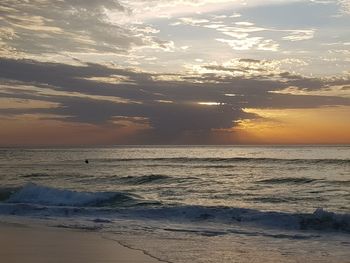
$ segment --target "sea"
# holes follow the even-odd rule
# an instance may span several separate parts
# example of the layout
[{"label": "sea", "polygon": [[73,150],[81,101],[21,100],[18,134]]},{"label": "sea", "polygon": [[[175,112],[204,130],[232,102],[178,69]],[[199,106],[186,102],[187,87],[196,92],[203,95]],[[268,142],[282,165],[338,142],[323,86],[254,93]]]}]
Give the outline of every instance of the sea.
[{"label": "sea", "polygon": [[350,146],[127,146],[79,148],[36,148],[30,149],[0,148],[0,221],[23,220],[33,220],[49,226],[93,231],[107,239],[115,241],[129,248],[140,250],[146,254],[165,262],[181,263],[264,262],[350,262]]}]

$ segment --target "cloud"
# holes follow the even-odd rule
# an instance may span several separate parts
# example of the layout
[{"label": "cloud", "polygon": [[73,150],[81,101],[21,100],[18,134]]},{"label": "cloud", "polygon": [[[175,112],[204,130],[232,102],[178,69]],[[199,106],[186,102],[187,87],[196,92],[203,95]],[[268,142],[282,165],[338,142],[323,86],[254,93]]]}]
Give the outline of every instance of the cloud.
[{"label": "cloud", "polygon": [[340,5],[341,5],[342,11],[343,12],[346,14],[350,14],[350,1],[348,0],[338,0]]},{"label": "cloud", "polygon": [[210,22],[210,21],[206,19],[197,19],[189,17],[183,17],[185,18],[180,18],[178,19],[179,21],[175,23],[171,24],[175,26],[178,25],[188,25],[195,26],[203,24],[208,24],[206,23]]},{"label": "cloud", "polygon": [[117,23],[111,14],[116,15],[116,14],[129,16],[130,10],[122,5],[119,1],[113,0],[57,0],[51,1],[43,0],[25,1],[3,0],[0,5],[0,13],[1,17],[0,22],[1,27],[0,34],[0,54],[9,57],[25,57],[31,55],[38,60],[42,54],[60,54],[72,52],[101,53],[112,52],[118,54],[126,53],[136,47],[149,47],[163,49],[169,49],[168,42],[160,39],[155,36],[159,31],[149,26],[138,24],[127,24]]},{"label": "cloud", "polygon": [[284,40],[296,41],[307,40],[314,38],[315,31],[313,30],[293,30],[289,35],[282,38]]},{"label": "cloud", "polygon": [[243,39],[229,39],[217,38],[216,40],[220,42],[228,44],[232,49],[237,50],[250,50],[252,49],[270,51],[277,51],[279,47],[279,44],[274,41],[270,39],[264,39],[261,37],[247,37]]},{"label": "cloud", "polygon": [[337,85],[333,86],[328,86],[320,89],[314,90],[309,90],[305,88],[300,88],[292,86],[282,90],[277,91],[273,91],[273,93],[283,94],[302,95],[309,95],[326,96],[330,97],[331,96],[350,98],[350,88],[349,86],[341,85]]},{"label": "cloud", "polygon": [[[162,143],[171,140],[178,142],[201,134],[203,140],[218,130],[232,128],[240,120],[256,118],[254,114],[245,112],[243,108],[314,108],[332,105],[350,105],[350,99],[341,95],[316,93],[329,86],[349,86],[349,79],[334,79],[324,80],[307,78],[282,71],[278,62],[247,59],[234,60],[223,64],[204,64],[200,66],[207,71],[191,72],[178,76],[180,80],[156,77],[160,75],[96,64],[72,65],[24,60],[0,59],[0,76],[2,84],[0,88],[0,97],[4,99],[18,100],[21,105],[27,101],[27,107],[4,107],[0,109],[0,115],[15,119],[24,114],[43,114],[53,121],[57,120],[84,125],[110,126],[117,130],[126,125],[138,127],[143,131],[143,138],[149,142]],[[283,91],[292,85],[300,89],[314,91],[303,94],[290,94]],[[35,103],[42,107],[34,107]]]},{"label": "cloud", "polygon": [[103,12],[104,9],[114,10],[125,11],[125,7],[120,4],[117,0],[98,0],[100,1],[92,0],[65,0],[64,3],[65,5],[70,6],[73,8],[81,8],[89,10],[93,13],[99,13]]},{"label": "cloud", "polygon": [[[233,50],[240,51],[252,50],[269,51],[278,51],[280,48],[279,40],[298,41],[314,39],[315,29],[285,29],[269,27],[256,26],[253,22],[247,21],[235,21],[233,26],[229,24],[233,21],[227,21],[228,16],[210,16],[205,15],[203,16],[198,16],[195,18],[188,17],[184,18],[179,18],[177,22],[170,24],[176,26],[182,25],[205,28],[210,30],[214,30],[224,35],[232,38],[233,39],[221,38],[216,38],[216,41],[228,44]],[[271,32],[273,33],[274,39],[271,39],[266,36],[271,36]],[[219,17],[223,20],[218,20],[218,17]],[[209,21],[207,18],[213,19]]]},{"label": "cloud", "polygon": [[[107,134],[110,140],[122,134],[124,139],[133,134],[128,142],[151,142],[158,143],[205,142],[213,140],[213,135],[228,130],[232,131],[238,124],[264,118],[246,108],[279,110],[345,106],[349,105],[349,74],[341,71],[347,71],[349,64],[346,35],[346,16],[348,1],[336,0],[316,0],[310,6],[299,0],[238,1],[226,0],[134,0],[34,0],[30,1],[4,0],[0,2],[0,116],[2,123],[10,123],[21,133],[20,122],[31,123],[35,126],[45,123],[47,129],[54,132],[54,127],[67,127],[66,134],[71,130],[78,134],[84,129]],[[282,17],[288,10],[298,10],[303,5],[300,19]],[[307,77],[295,72],[311,73],[327,72],[320,77]],[[343,16],[334,17],[338,3],[343,10]],[[324,77],[329,73],[338,73],[335,77]],[[332,33],[327,29],[332,18]]]},{"label": "cloud", "polygon": [[[147,0],[149,1],[139,0],[129,1],[125,0],[121,0],[122,3],[127,6],[134,10],[136,17],[141,17],[144,19],[151,19],[155,17],[167,17],[167,18],[179,16],[185,14],[205,13],[216,12],[226,10],[234,10],[239,9],[245,7],[254,7],[266,5],[283,4],[297,2],[301,0],[267,0],[263,1],[257,0],[244,1],[224,0],[200,0],[202,1],[194,0]],[[237,17],[238,12],[234,12],[232,16]]]}]

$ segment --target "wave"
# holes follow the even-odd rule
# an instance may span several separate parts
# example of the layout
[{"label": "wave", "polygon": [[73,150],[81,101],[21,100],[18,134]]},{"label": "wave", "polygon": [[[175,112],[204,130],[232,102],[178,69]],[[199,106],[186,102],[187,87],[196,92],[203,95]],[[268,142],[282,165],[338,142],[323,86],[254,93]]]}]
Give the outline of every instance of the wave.
[{"label": "wave", "polygon": [[22,177],[27,178],[36,178],[51,177],[55,175],[52,175],[44,173],[30,173],[32,174],[28,174],[22,175]]},{"label": "wave", "polygon": [[0,202],[3,201],[7,200],[9,197],[17,191],[20,189],[16,187],[8,187],[6,188],[0,188]]},{"label": "wave", "polygon": [[333,231],[338,231],[346,233],[350,233],[350,214],[339,214],[327,211],[321,208],[316,209],[314,213],[293,213],[269,211],[263,211],[252,209],[243,208],[221,207],[186,206],[185,206],[180,207],[155,208],[144,210],[138,210],[137,214],[143,218],[174,220],[178,220],[203,221],[217,222],[232,224],[232,223],[247,224],[274,228],[306,230]]},{"label": "wave", "polygon": [[98,206],[96,207],[105,206],[131,206],[143,203],[147,203],[147,201],[136,195],[123,192],[81,192],[70,190],[60,189],[29,183],[16,191],[8,192],[8,194],[4,200],[7,203],[12,203],[33,204],[53,206]]},{"label": "wave", "polygon": [[254,209],[219,206],[208,206],[175,204],[171,205],[165,205],[159,202],[155,201],[146,200],[139,196],[124,192],[81,192],[64,189],[59,189],[30,183],[20,188],[5,188],[0,190],[4,201],[0,203],[0,214],[4,214],[30,216],[36,215],[41,216],[79,216],[96,218],[100,216],[111,219],[119,217],[136,220],[155,220],[172,221],[177,223],[188,222],[209,223],[249,225],[274,228],[325,231],[338,231],[350,234],[350,214],[345,214],[335,213],[319,208],[313,213],[292,213],[276,211],[262,211]]},{"label": "wave", "polygon": [[[241,227],[252,227],[262,229],[296,231],[341,232],[339,233],[350,234],[350,214],[343,214],[330,212],[320,208],[312,213],[291,213],[271,211],[262,211],[244,208],[220,207],[190,206],[174,206],[166,207],[162,206],[136,207],[119,207],[119,209],[91,207],[71,207],[61,206],[47,207],[35,205],[23,204],[5,204],[0,205],[0,214],[21,216],[58,217],[81,217],[85,219],[91,218],[91,221],[97,223],[112,223],[114,219],[139,220],[146,222],[150,219],[153,223],[157,221],[162,222],[175,223],[178,225],[187,223],[204,226],[209,224],[212,228],[217,222],[221,227],[226,225],[226,232],[229,234],[233,227],[237,225]],[[99,219],[103,216],[103,222]]]},{"label": "wave", "polygon": [[277,178],[273,178],[265,179],[257,181],[257,183],[266,184],[281,184],[300,185],[307,184],[320,183],[324,183],[328,185],[349,185],[350,181],[348,180],[334,180],[320,179],[301,177],[281,177]]},{"label": "wave", "polygon": [[220,163],[224,163],[247,162],[256,162],[260,163],[265,162],[280,163],[287,163],[310,164],[337,164],[350,165],[350,159],[293,159],[271,158],[257,158],[243,157],[221,158],[203,158],[197,157],[199,158],[185,157],[165,157],[163,158],[127,158],[107,159],[103,159],[95,160],[101,162],[124,162],[147,161],[163,162],[184,163],[199,162]]},{"label": "wave", "polygon": [[322,181],[322,179],[317,179],[301,177],[281,177],[277,178],[273,178],[257,181],[258,183],[271,184],[306,184],[316,182],[318,181]]},{"label": "wave", "polygon": [[156,183],[168,181],[173,178],[171,176],[156,174],[150,174],[152,175],[136,176],[128,176],[119,178],[118,177],[119,181],[130,184],[143,184]]}]

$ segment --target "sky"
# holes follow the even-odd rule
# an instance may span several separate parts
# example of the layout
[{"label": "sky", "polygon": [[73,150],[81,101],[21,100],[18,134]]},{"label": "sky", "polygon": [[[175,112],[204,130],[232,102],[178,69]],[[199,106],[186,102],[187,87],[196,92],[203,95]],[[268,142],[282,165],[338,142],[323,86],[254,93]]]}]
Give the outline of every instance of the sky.
[{"label": "sky", "polygon": [[41,146],[147,144],[350,144],[350,0],[344,0],[79,0],[0,0],[0,146]]}]

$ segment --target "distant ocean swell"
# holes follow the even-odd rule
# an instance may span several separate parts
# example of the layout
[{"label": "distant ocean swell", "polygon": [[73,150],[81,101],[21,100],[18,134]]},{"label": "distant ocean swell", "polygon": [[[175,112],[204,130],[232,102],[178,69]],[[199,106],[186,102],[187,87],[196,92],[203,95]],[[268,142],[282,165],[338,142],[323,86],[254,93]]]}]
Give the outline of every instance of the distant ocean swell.
[{"label": "distant ocean swell", "polygon": [[119,216],[143,220],[165,220],[179,222],[193,222],[193,221],[226,224],[250,224],[256,226],[287,229],[315,230],[320,231],[338,231],[344,233],[350,234],[350,214],[339,214],[326,211],[320,208],[313,213],[291,213],[271,211],[262,211],[253,209],[229,207],[222,206],[218,207],[212,206],[194,206],[181,204],[165,205],[159,202],[150,200],[145,200],[139,196],[123,192],[81,192],[69,190],[53,188],[30,183],[20,188],[9,188],[0,190],[0,213],[5,214],[31,216],[86,216],[94,218],[99,217],[118,218]]},{"label": "distant ocean swell", "polygon": [[264,162],[281,163],[307,164],[341,164],[350,165],[350,159],[294,159],[272,158],[254,158],[244,157],[222,158],[201,158],[179,157],[172,157],[174,158],[168,157],[170,158],[118,158],[98,159],[94,161],[110,163],[115,162],[133,162],[138,161],[161,162],[166,162],[185,163],[196,162],[219,163],[225,163],[246,162],[253,162],[260,163]]},{"label": "distant ocean swell", "polygon": [[[136,185],[151,184],[156,184],[179,183],[188,181],[195,182],[196,180],[200,180],[200,175],[196,176],[176,177],[168,175],[162,174],[147,174],[149,175],[133,176],[110,176],[104,179],[109,181],[113,180],[115,182],[122,184]],[[331,185],[350,185],[350,180],[330,180],[319,178],[293,177],[279,177],[277,178],[257,179],[255,182],[258,184],[266,184],[277,185],[281,184],[292,185],[301,185],[306,184],[321,183]],[[61,173],[57,174],[41,173],[31,173],[22,175],[23,178],[35,179],[56,178],[68,178],[77,177],[80,175],[72,174],[67,174]],[[231,174],[225,174],[222,176],[234,176]],[[0,190],[0,201],[2,195]]]}]

